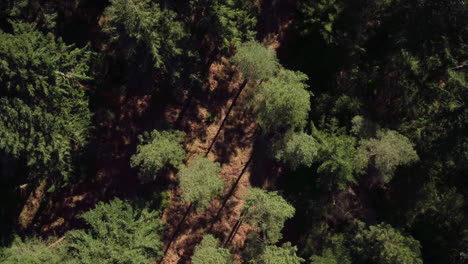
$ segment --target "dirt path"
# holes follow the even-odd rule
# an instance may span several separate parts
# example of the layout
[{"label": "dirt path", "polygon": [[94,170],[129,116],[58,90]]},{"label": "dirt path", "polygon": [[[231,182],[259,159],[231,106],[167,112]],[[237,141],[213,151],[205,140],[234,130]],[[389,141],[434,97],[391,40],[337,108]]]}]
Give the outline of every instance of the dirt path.
[{"label": "dirt path", "polygon": [[[201,240],[202,236],[209,228],[211,233],[223,241],[227,238],[240,214],[243,204],[241,197],[244,190],[250,186],[249,175],[249,170],[245,169],[252,152],[256,124],[252,117],[243,106],[247,92],[244,91],[232,111],[212,150],[208,155],[208,159],[221,163],[222,167],[220,176],[225,182],[225,190],[222,196],[212,201],[206,210],[202,212],[191,211],[180,226],[179,225],[188,208],[188,204],[180,204],[180,191],[174,174],[170,176],[172,182],[170,186],[171,194],[170,204],[163,214],[163,218],[167,223],[167,228],[164,237],[167,245],[178,227],[178,233],[171,245],[162,263],[188,263],[196,244]],[[186,146],[190,160],[196,155],[204,155],[216,133],[242,81],[239,76],[222,64],[214,63],[210,69],[210,81],[209,85],[210,93],[214,94],[213,98],[207,98],[207,102],[199,102],[189,110],[191,114],[179,119],[180,125],[187,133],[188,142]],[[242,246],[249,227],[243,224],[232,241],[232,247],[237,248]],[[243,175],[232,194],[226,202],[215,223],[213,221],[235,182],[244,170]],[[205,125],[211,114],[215,116],[215,122],[209,125]],[[172,113],[175,119],[183,110],[175,108]],[[221,102],[216,100],[217,96],[225,104],[220,107],[213,104]],[[204,129],[204,133],[200,133],[199,129]]]}]

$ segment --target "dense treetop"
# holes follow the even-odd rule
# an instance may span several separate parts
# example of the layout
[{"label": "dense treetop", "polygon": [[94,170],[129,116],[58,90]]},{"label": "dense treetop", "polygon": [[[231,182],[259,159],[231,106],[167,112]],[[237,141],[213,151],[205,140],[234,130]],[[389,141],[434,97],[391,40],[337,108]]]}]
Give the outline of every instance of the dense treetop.
[{"label": "dense treetop", "polygon": [[278,69],[278,63],[275,52],[273,49],[266,47],[259,43],[255,41],[250,41],[245,43],[240,44],[237,48],[237,53],[231,58],[232,62],[236,65],[238,69],[243,75],[246,80],[250,80],[255,81],[268,79],[274,75]]},{"label": "dense treetop", "polygon": [[182,165],[185,155],[183,144],[185,133],[176,130],[168,131],[160,131],[155,130],[150,133],[145,133],[139,136],[139,140],[140,144],[138,145],[136,154],[131,157],[131,167],[140,167],[140,175],[143,180],[148,180],[155,179],[158,172],[162,169],[170,165],[174,168],[177,168]]},{"label": "dense treetop", "polygon": [[36,31],[31,24],[16,22],[12,24],[13,32],[0,31],[0,84],[2,88],[0,95],[0,150],[29,169],[29,173],[19,181],[23,183],[32,182],[41,178],[46,178],[51,182],[62,184],[67,182],[67,178],[73,174],[74,168],[74,161],[87,144],[91,118],[86,90],[80,82],[88,80],[89,62],[91,54],[86,48],[80,49],[66,44],[59,38]]},{"label": "dense treetop", "polygon": [[191,259],[193,264],[228,264],[232,263],[232,257],[228,249],[222,248],[220,241],[211,235],[208,234],[203,236],[202,241],[195,247],[195,251]]},{"label": "dense treetop", "polygon": [[180,186],[182,190],[182,198],[184,202],[192,203],[199,210],[203,210],[215,196],[221,194],[224,184],[223,180],[218,176],[221,170],[220,164],[216,162],[212,162],[207,157],[197,156],[191,160],[187,166],[181,167],[177,175],[180,182]]},{"label": "dense treetop", "polygon": [[163,245],[167,246],[168,257],[183,263],[310,263],[315,264],[420,263],[447,264],[468,263],[468,181],[468,0],[358,0],[274,1],[200,0],[178,1],[148,0],[73,1],[0,0],[0,213],[0,263],[149,263],[163,257]]}]

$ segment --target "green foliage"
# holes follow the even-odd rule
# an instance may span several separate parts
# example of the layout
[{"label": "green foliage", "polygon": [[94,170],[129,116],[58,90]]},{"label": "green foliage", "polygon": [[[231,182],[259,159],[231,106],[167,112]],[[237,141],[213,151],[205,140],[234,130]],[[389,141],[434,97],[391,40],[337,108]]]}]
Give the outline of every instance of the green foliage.
[{"label": "green foliage", "polygon": [[212,162],[207,158],[201,156],[197,156],[186,166],[181,167],[177,175],[180,182],[180,186],[182,190],[182,198],[184,202],[193,203],[198,210],[203,210],[208,205],[212,198],[213,198],[221,193],[224,187],[224,181],[218,176],[221,170],[220,164],[216,162]]},{"label": "green foliage", "polygon": [[276,192],[269,192],[259,188],[250,188],[245,199],[246,201],[243,210],[243,219],[249,224],[253,226],[258,227],[261,229],[264,241],[268,243],[277,243],[282,237],[281,231],[286,220],[291,218],[294,216],[295,210],[289,203]]},{"label": "green foliage", "polygon": [[316,140],[311,136],[305,133],[301,132],[302,133],[293,133],[292,135],[288,136],[286,142],[278,148],[275,155],[276,159],[281,161],[289,167],[294,170],[301,166],[310,167],[312,164],[317,153],[317,148],[318,148]]},{"label": "green foliage", "polygon": [[351,122],[352,124],[351,133],[362,138],[368,138],[373,137],[376,135],[377,131],[379,128],[378,124],[376,124],[368,119],[367,119],[362,116],[357,115],[352,118]]},{"label": "green foliage", "polygon": [[167,63],[176,56],[182,54],[182,49],[178,46],[178,42],[186,35],[182,23],[176,20],[176,13],[170,10],[162,9],[158,4],[148,0],[111,0],[111,5],[104,10],[104,15],[109,18],[109,22],[105,24],[104,30],[110,34],[111,40],[119,42],[126,51],[127,59],[134,55],[142,48],[151,54],[155,68],[169,71]]},{"label": "green foliage", "polygon": [[222,248],[220,241],[211,235],[209,234],[203,236],[202,241],[195,248],[194,254],[191,258],[191,263],[196,264],[228,264],[232,263],[232,257],[228,249]]},{"label": "green foliage", "polygon": [[278,263],[287,264],[302,264],[305,260],[301,258],[296,255],[297,247],[292,246],[290,242],[286,242],[280,247],[272,245],[270,246],[266,246],[264,250],[261,255],[259,255],[257,260],[252,263],[265,264],[274,264]]},{"label": "green foliage", "polygon": [[237,45],[244,41],[249,41],[254,39],[256,32],[253,30],[257,22],[255,15],[254,9],[251,3],[243,1],[225,0],[190,0],[191,10],[199,11],[200,21],[198,22],[200,27],[211,35],[218,48],[228,48],[233,45]]},{"label": "green foliage", "polygon": [[352,263],[349,251],[344,245],[344,234],[336,234],[331,237],[327,242],[327,247],[323,250],[321,256],[313,255],[310,259],[310,264],[352,264]]},{"label": "green foliage", "polygon": [[361,229],[354,239],[355,252],[362,258],[365,263],[394,264],[422,264],[420,248],[420,243],[411,236],[406,236],[387,224],[382,223],[368,228]]},{"label": "green foliage", "polygon": [[99,263],[144,264],[149,263],[155,259],[162,256],[162,243],[159,235],[162,231],[163,227],[160,221],[158,212],[138,208],[128,202],[117,198],[108,203],[100,203],[93,209],[85,213],[81,216],[90,228],[86,230],[75,230],[68,233],[66,247],[71,258],[70,263]]},{"label": "green foliage", "polygon": [[363,170],[367,165],[367,160],[359,159],[358,152],[355,146],[357,141],[354,137],[346,135],[342,135],[320,131],[314,128],[313,133],[314,138],[317,140],[319,148],[316,160],[319,165],[317,171],[320,175],[320,182],[329,188],[337,187],[340,189],[344,189],[350,183],[357,183],[355,176],[363,171]]},{"label": "green foliage", "polygon": [[138,137],[140,143],[137,147],[137,153],[131,157],[131,167],[140,167],[140,176],[145,180],[155,180],[157,174],[160,170],[169,165],[177,169],[181,165],[182,165],[185,154],[183,144],[185,133],[177,130],[164,131],[160,132],[154,129],[150,134],[146,132]]},{"label": "green foliage", "polygon": [[273,49],[265,47],[261,44],[254,41],[250,41],[245,43],[240,44],[237,48],[237,53],[230,59],[236,65],[238,69],[243,75],[246,80],[258,81],[259,80],[265,80],[271,78],[278,70],[279,66],[275,51]]},{"label": "green foliage", "polygon": [[6,264],[17,264],[21,263],[36,264],[41,264],[45,263],[56,264],[63,263],[64,259],[66,255],[61,246],[48,247],[46,242],[41,240],[37,238],[30,238],[23,240],[19,237],[15,237],[14,241],[10,247],[1,249],[0,252],[0,262]]},{"label": "green foliage", "polygon": [[330,43],[334,41],[334,35],[335,25],[342,14],[344,6],[342,2],[338,0],[320,0],[309,2],[310,1],[301,2],[298,9],[300,10],[301,17],[300,24],[300,28],[301,34],[306,35],[311,33],[311,31],[315,31],[319,32],[323,39]]},{"label": "green foliage", "polygon": [[21,23],[13,23],[14,33],[12,34],[0,31],[0,85],[2,89],[0,96],[0,149],[18,160],[24,161],[30,172],[28,176],[27,183],[46,177],[52,182],[62,184],[66,183],[74,170],[74,162],[87,143],[91,115],[88,106],[88,99],[84,88],[80,82],[88,79],[88,64],[91,54],[85,49],[80,49],[64,44],[61,39],[48,36],[34,30],[32,25]]},{"label": "green foliage", "polygon": [[304,259],[297,256],[297,247],[291,245],[290,241],[285,243],[280,247],[273,245],[269,245],[267,241],[262,241],[257,233],[252,232],[248,234],[245,248],[242,253],[243,258],[245,263],[252,264],[274,264],[278,263],[291,264],[299,264],[304,262]]},{"label": "green foliage", "polygon": [[399,166],[408,164],[419,159],[418,156],[413,148],[413,145],[408,138],[392,130],[379,130],[377,133],[376,138],[372,138],[367,140],[361,140],[358,155],[364,159],[368,158],[372,161],[372,166],[378,170],[381,182],[387,183],[392,179],[395,169]]},{"label": "green foliage", "polygon": [[265,134],[285,132],[289,130],[300,130],[305,127],[310,107],[310,92],[306,91],[307,86],[304,82],[308,79],[304,73],[285,70],[281,70],[278,75],[261,84],[254,92],[254,100],[253,104],[256,105],[259,124]]}]

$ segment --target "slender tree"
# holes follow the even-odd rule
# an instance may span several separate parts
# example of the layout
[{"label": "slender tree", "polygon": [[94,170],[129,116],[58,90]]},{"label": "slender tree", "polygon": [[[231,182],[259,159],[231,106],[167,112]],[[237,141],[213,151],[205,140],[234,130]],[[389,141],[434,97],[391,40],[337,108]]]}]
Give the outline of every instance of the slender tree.
[{"label": "slender tree", "polygon": [[216,48],[223,49],[238,45],[243,41],[249,41],[255,38],[256,33],[254,29],[257,22],[256,13],[257,13],[253,3],[243,1],[223,0],[191,0],[189,2],[191,10],[191,14],[195,14],[195,22],[198,29],[208,35],[215,44]]}]

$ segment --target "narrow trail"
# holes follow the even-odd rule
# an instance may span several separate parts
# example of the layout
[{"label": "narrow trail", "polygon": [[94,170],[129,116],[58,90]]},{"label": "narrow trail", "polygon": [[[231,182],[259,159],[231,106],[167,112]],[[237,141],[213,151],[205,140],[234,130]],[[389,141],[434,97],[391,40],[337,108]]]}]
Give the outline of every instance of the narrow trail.
[{"label": "narrow trail", "polygon": [[[222,241],[227,238],[239,216],[243,205],[242,194],[250,185],[249,177],[250,173],[246,166],[252,153],[256,124],[254,118],[242,107],[248,91],[244,91],[239,98],[208,156],[210,160],[221,163],[222,167],[220,176],[225,182],[224,193],[218,199],[213,199],[208,208],[201,212],[191,211],[183,222],[175,239],[171,244],[162,263],[187,263],[196,245],[201,239],[203,234],[208,230]],[[197,155],[204,155],[216,133],[231,104],[235,94],[238,90],[243,80],[237,74],[233,74],[228,83],[217,82],[216,79],[224,77],[218,75],[223,74],[225,66],[214,63],[210,69],[211,80],[209,89],[213,92],[221,89],[220,93],[231,96],[224,105],[217,110],[216,121],[206,127],[201,137],[197,130],[201,128],[195,123],[202,124],[208,113],[211,109],[209,103],[204,107],[202,102],[197,106],[199,115],[183,117],[181,127],[191,127],[187,135],[188,141],[186,145],[189,159]],[[171,198],[169,206],[163,214],[163,219],[167,224],[165,235],[166,246],[176,230],[188,208],[188,204],[181,204],[180,199],[181,193],[174,175],[169,175],[174,184],[170,184]],[[248,225],[243,225],[232,241],[233,248],[241,248],[249,229]],[[212,223],[232,187],[242,172],[244,172],[235,189],[229,197],[216,222]],[[174,109],[177,114],[182,109]]]}]

